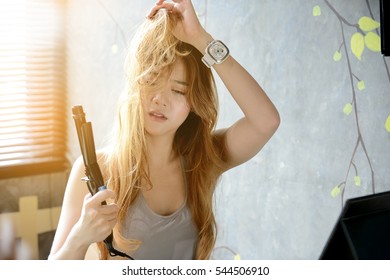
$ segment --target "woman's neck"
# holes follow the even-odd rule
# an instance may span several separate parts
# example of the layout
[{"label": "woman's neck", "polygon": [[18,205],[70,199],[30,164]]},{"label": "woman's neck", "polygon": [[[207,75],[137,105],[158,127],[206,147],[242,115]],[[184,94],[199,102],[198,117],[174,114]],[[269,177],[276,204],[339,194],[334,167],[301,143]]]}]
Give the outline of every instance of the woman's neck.
[{"label": "woman's neck", "polygon": [[147,151],[148,161],[150,166],[159,167],[166,166],[171,163],[177,158],[177,154],[174,148],[174,142],[172,137],[167,137],[163,136],[159,137],[153,136],[147,136]]}]

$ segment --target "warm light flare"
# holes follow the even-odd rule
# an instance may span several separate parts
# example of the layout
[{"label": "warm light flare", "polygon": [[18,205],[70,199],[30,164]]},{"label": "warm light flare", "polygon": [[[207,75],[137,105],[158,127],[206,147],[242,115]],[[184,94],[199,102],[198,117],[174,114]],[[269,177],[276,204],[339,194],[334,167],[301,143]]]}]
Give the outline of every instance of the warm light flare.
[{"label": "warm light flare", "polygon": [[[25,71],[26,65],[26,56],[17,51],[11,49],[10,46],[21,47],[27,43],[27,30],[26,26],[27,10],[27,0],[21,0],[6,1],[2,0],[0,12],[0,103],[0,130],[4,125],[8,126],[13,124],[8,122],[6,116],[12,114],[15,119],[27,118],[26,112],[19,109],[17,113],[11,109],[14,107],[20,105],[20,101],[14,99],[14,94],[23,94],[23,96],[19,95],[19,99],[25,98],[27,90],[25,81],[26,79]],[[6,139],[0,139],[0,147],[6,145]]]},{"label": "warm light flare", "polygon": [[16,41],[24,40],[26,33],[27,0],[15,0],[9,1],[1,0],[0,5],[1,6],[0,13],[0,41],[1,45],[5,43],[12,43]]},{"label": "warm light flare", "polygon": [[[65,93],[64,71],[65,67],[64,48],[64,18],[65,0],[0,0],[0,177],[21,176],[20,172],[28,174],[63,168],[65,155],[65,141],[64,132],[66,121],[62,116],[65,109]],[[12,175],[7,173],[10,169],[6,167],[22,167],[13,171]],[[39,163],[43,164],[45,171],[40,168]]]}]

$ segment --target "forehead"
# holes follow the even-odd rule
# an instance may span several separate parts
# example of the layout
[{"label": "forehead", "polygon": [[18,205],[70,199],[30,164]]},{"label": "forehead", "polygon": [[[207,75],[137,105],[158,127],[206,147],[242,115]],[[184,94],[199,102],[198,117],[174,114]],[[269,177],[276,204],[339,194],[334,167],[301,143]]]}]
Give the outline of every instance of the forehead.
[{"label": "forehead", "polygon": [[173,66],[170,78],[173,80],[187,82],[186,68],[185,67],[183,60],[180,58],[176,60]]}]

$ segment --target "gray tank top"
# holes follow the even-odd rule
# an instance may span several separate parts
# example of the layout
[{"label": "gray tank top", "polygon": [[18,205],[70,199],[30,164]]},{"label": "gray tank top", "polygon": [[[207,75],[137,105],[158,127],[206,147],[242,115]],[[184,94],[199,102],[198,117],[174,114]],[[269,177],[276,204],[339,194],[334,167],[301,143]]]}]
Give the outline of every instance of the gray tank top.
[{"label": "gray tank top", "polygon": [[145,260],[162,260],[169,259],[175,260],[188,259],[194,259],[198,232],[193,222],[191,213],[186,203],[173,213],[167,216],[163,216],[156,213],[148,206],[141,192],[138,197],[129,209],[128,218],[122,229],[123,236],[130,239],[136,239],[142,242],[140,246],[132,256],[134,259]]},{"label": "gray tank top", "polygon": [[[129,239],[136,239],[142,242],[140,246],[132,256],[134,259],[147,260],[163,260],[168,259],[177,260],[194,259],[198,235],[198,231],[193,222],[192,215],[187,203],[187,197],[182,206],[173,213],[167,216],[160,215],[154,212],[148,205],[141,191],[137,198],[129,208],[126,221],[123,226],[122,231],[123,236]],[[181,158],[182,167],[184,170],[185,162],[184,158]],[[186,177],[183,173],[185,181],[185,187],[188,188]]]}]

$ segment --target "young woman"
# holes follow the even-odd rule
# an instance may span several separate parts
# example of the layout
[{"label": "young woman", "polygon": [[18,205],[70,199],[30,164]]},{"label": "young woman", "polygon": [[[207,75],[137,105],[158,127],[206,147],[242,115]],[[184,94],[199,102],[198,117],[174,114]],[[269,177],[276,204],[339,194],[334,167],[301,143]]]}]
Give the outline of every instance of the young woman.
[{"label": "young woman", "polygon": [[[91,196],[80,179],[85,171],[81,158],[74,163],[65,194],[61,216],[49,259],[83,259],[90,245],[98,241],[101,259],[109,258],[108,251],[101,242],[114,230],[114,247],[138,259],[209,259],[216,239],[216,225],[213,212],[212,198],[219,176],[225,171],[249,160],[259,152],[278,128],[280,120],[278,112],[261,87],[241,65],[234,60],[223,43],[214,39],[200,24],[190,0],[175,0],[171,2],[160,0],[155,5],[134,38],[128,57],[128,92],[120,104],[119,119],[112,147],[99,153],[99,163],[109,188]],[[217,118],[217,95],[211,67],[215,70],[245,116],[227,129],[215,130]],[[105,200],[112,201],[106,205],[100,205]]]}]

